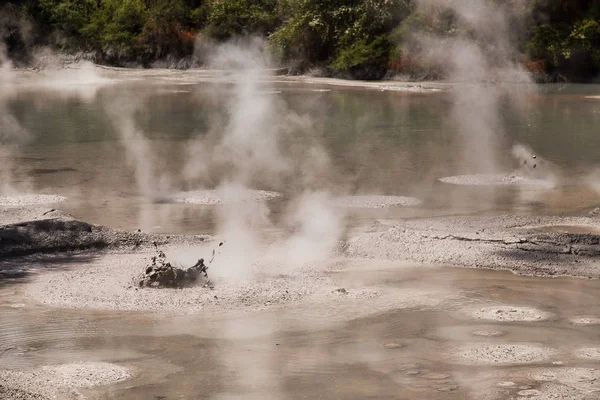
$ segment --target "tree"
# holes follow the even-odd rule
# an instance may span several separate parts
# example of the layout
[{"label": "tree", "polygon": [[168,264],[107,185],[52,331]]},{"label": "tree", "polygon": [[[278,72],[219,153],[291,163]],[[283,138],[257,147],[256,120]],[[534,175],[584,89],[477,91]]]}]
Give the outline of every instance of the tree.
[{"label": "tree", "polygon": [[340,73],[348,72],[352,77],[369,78],[380,78],[385,71],[392,46],[386,35],[407,15],[409,4],[401,0],[334,0],[326,2],[315,0],[283,0],[280,11],[286,17],[280,28],[270,36],[270,40],[281,59],[299,63],[301,69],[325,62],[333,71]]},{"label": "tree", "polygon": [[276,8],[277,4],[276,0],[210,0],[205,4],[207,20],[206,33],[213,38],[220,40],[225,40],[235,35],[261,34],[264,35],[268,34],[275,28],[278,23],[278,18],[276,14]]}]

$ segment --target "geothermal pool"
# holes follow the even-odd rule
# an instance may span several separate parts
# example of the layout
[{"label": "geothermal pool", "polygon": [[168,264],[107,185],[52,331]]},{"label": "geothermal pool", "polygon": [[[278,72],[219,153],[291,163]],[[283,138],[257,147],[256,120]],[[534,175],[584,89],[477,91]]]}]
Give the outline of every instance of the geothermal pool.
[{"label": "geothermal pool", "polygon": [[[600,282],[595,260],[600,210],[600,104],[596,99],[600,85],[548,85],[529,92],[519,113],[499,102],[502,131],[486,151],[495,162],[467,163],[468,138],[448,120],[458,85],[397,83],[342,85],[340,81],[270,76],[239,91],[236,81],[215,76],[211,71],[99,70],[90,83],[84,75],[66,86],[34,84],[38,76],[22,71],[7,90],[0,91],[0,112],[27,137],[2,148],[0,225],[22,223],[0,239],[10,241],[28,227],[44,229],[46,219],[70,218],[131,232],[126,246],[104,252],[57,253],[47,257],[35,254],[0,260],[0,397],[34,398],[221,399],[246,398],[535,399],[556,398],[591,399],[600,397]],[[209,271],[215,290],[198,287],[150,292],[136,288],[133,279],[144,269],[154,249],[140,244],[146,233],[171,239],[163,249],[186,265],[202,256],[208,259],[214,242],[177,236],[196,234],[215,235],[225,243]],[[476,268],[506,269],[515,272],[481,270]]]},{"label": "geothermal pool", "polygon": [[[343,271],[330,273],[331,279],[347,293],[321,293],[289,306],[223,313],[207,311],[184,315],[175,315],[125,311],[55,309],[24,296],[22,281],[4,281],[0,294],[0,338],[2,367],[12,371],[26,370],[19,387],[29,391],[35,383],[61,370],[61,383],[44,391],[47,396],[74,389],[68,385],[82,376],[77,368],[85,370],[87,380],[101,382],[101,387],[78,383],[77,392],[90,398],[192,398],[198,395],[208,398],[292,398],[317,397],[421,399],[503,399],[522,398],[521,391],[530,390],[541,399],[566,393],[577,399],[592,399],[598,392],[600,349],[597,294],[600,282],[569,278],[547,279],[520,277],[509,273],[359,261]],[[14,384],[16,377],[3,371],[0,376]],[[55,369],[38,372],[48,364]]]},{"label": "geothermal pool", "polygon": [[[600,137],[596,134],[600,121],[599,103],[587,97],[600,91],[600,85],[567,85],[543,87],[528,97],[527,108],[520,116],[500,109],[506,129],[493,146],[497,171],[483,171],[465,163],[464,143],[460,131],[446,120],[452,100],[445,91],[416,93],[325,85],[326,81],[308,84],[277,76],[270,85],[277,93],[266,93],[258,86],[257,95],[292,114],[292,122],[286,122],[280,138],[279,153],[294,156],[281,170],[282,179],[269,179],[273,174],[257,172],[247,179],[255,193],[274,193],[272,211],[274,217],[303,187],[299,176],[307,171],[309,186],[330,191],[335,198],[363,197],[366,209],[376,206],[368,215],[375,217],[409,217],[497,212],[533,214],[560,214],[589,211],[597,206],[596,168],[600,160]],[[226,161],[208,169],[212,159],[196,143],[200,138],[211,144],[218,140],[218,128],[227,129],[224,100],[214,100],[213,92],[234,93],[234,88],[214,82],[202,73],[148,72],[149,76],[123,71],[101,71],[107,76],[105,85],[71,85],[65,93],[52,87],[22,85],[0,98],[4,108],[29,132],[29,136],[8,158],[14,186],[24,194],[49,194],[67,197],[61,207],[88,222],[119,228],[168,233],[211,233],[215,223],[212,212],[214,204],[222,202],[214,196],[202,198],[185,197],[183,204],[162,200],[184,193],[215,189],[232,173]],[[512,146],[523,143],[545,161],[529,176],[522,176],[523,166],[513,157]],[[387,207],[395,201],[374,201],[365,196],[398,196],[397,207]],[[344,202],[351,206],[350,215],[360,218],[354,211],[361,205],[354,200]],[[135,174],[137,164],[141,170],[153,170],[147,176]],[[236,156],[250,161],[261,154]],[[326,159],[309,151],[316,146]],[[266,148],[268,143],[258,142],[257,149]],[[131,107],[133,93],[137,104]]]}]

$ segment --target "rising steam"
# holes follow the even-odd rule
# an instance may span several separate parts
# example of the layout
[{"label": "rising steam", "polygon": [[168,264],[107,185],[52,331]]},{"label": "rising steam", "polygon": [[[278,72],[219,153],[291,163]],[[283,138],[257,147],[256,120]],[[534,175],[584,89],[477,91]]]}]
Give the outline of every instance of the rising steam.
[{"label": "rising steam", "polygon": [[414,38],[419,57],[426,64],[438,66],[450,81],[462,84],[451,90],[452,108],[450,120],[461,134],[463,153],[461,158],[465,163],[463,167],[477,173],[496,173],[500,168],[497,154],[504,132],[501,112],[503,101],[510,105],[518,112],[524,105],[524,96],[532,87],[530,78],[518,61],[518,54],[515,43],[519,29],[523,22],[524,13],[519,2],[512,2],[500,5],[489,2],[470,0],[445,1],[441,0],[419,0],[418,5],[421,14],[434,21],[444,13],[450,13],[458,27],[454,36],[438,35],[418,31]]},{"label": "rising steam", "polygon": [[149,140],[136,122],[136,116],[143,111],[144,103],[143,98],[126,98],[119,102],[112,102],[105,106],[107,113],[111,118],[121,140],[120,141],[126,152],[127,159],[134,171],[137,192],[147,200],[158,202],[167,199],[170,194],[170,180],[168,176],[160,173],[160,164],[152,148]]},{"label": "rising steam", "polygon": [[[226,205],[219,208],[217,232],[226,242],[219,268],[228,271],[223,277],[249,277],[251,264],[267,254],[282,268],[320,261],[327,257],[338,241],[342,230],[342,215],[332,206],[327,194],[320,191],[314,186],[315,169],[327,164],[327,155],[316,141],[304,159],[285,146],[287,135],[291,134],[290,126],[304,130],[311,125],[305,119],[290,112],[273,93],[270,82],[269,57],[263,41],[254,38],[233,42],[220,46],[203,46],[204,54],[212,68],[219,71],[219,78],[223,83],[219,101],[226,106],[225,118],[206,135],[193,140],[188,147],[190,150],[184,176],[189,180],[202,183],[202,174],[211,175],[211,170],[218,169],[228,171],[218,179],[217,190],[226,201]],[[292,200],[284,218],[288,227],[294,233],[288,238],[268,244],[257,232],[273,227],[267,202],[244,202],[249,190],[258,185],[275,186],[290,178],[297,182],[301,195]]]}]

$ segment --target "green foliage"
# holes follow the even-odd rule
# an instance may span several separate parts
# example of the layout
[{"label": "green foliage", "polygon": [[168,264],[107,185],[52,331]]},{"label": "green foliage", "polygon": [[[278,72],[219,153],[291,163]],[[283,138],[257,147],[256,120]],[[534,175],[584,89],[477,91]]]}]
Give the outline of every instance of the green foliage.
[{"label": "green foliage", "polygon": [[326,2],[315,0],[284,0],[281,4],[280,8],[285,20],[281,27],[269,37],[280,58],[287,60],[300,60],[300,63],[309,65],[325,63],[338,72],[376,65],[385,67],[392,47],[386,35],[409,13],[411,3],[401,0],[334,0]]},{"label": "green foliage", "polygon": [[132,58],[142,49],[140,38],[148,14],[148,10],[143,0],[100,0],[100,6],[92,16],[90,22],[79,31],[90,49],[98,49],[108,57],[113,59]]},{"label": "green foliage", "polygon": [[193,36],[184,29],[183,25],[186,21],[187,11],[183,1],[159,0],[148,11],[148,15],[142,30],[141,41],[146,54],[155,59],[164,57],[170,54],[181,57],[190,53],[193,48]]},{"label": "green foliage", "polygon": [[382,35],[377,37],[371,41],[363,38],[356,41],[350,42],[347,46],[343,47],[338,51],[335,59],[331,62],[330,66],[336,71],[347,71],[357,67],[364,66],[376,67],[377,66],[385,66],[390,52],[390,44],[386,37]]},{"label": "green foliage", "polygon": [[535,24],[531,30],[527,41],[526,48],[528,55],[531,59],[544,61],[549,72],[564,73],[579,78],[592,77],[600,72],[600,2],[584,2],[564,0],[546,1],[536,0],[531,2],[530,11]]},{"label": "green foliage", "polygon": [[[438,76],[434,66],[412,57],[411,51],[419,52],[421,44],[411,39],[413,32],[428,33],[437,36],[469,35],[468,26],[462,26],[451,11],[435,2],[419,2],[415,0],[69,0],[7,0],[8,10],[19,18],[4,17],[3,41],[9,53],[24,53],[30,44],[58,46],[67,51],[85,50],[96,53],[98,60],[115,64],[123,64],[132,61],[146,65],[157,59],[182,58],[192,54],[196,35],[200,33],[220,42],[235,36],[253,34],[268,36],[270,46],[281,61],[302,71],[313,66],[327,67],[331,73],[358,78],[379,78],[389,69],[433,77]],[[572,0],[526,0],[518,3],[501,0],[482,0],[508,10],[511,17],[521,21],[524,12],[530,29],[521,37],[519,28],[511,29],[509,41],[518,43],[524,62],[541,71],[591,78],[600,73],[600,2]],[[17,20],[31,21],[35,29],[24,35]]]},{"label": "green foliage", "polygon": [[209,0],[206,6],[207,23],[206,32],[209,36],[221,40],[225,40],[234,35],[257,34],[267,34],[271,32],[279,21],[276,12],[276,0]]},{"label": "green foliage", "polygon": [[48,20],[62,31],[69,35],[77,35],[79,31],[90,21],[92,14],[97,10],[97,2],[94,0],[40,0],[39,5],[43,13],[47,14]]}]

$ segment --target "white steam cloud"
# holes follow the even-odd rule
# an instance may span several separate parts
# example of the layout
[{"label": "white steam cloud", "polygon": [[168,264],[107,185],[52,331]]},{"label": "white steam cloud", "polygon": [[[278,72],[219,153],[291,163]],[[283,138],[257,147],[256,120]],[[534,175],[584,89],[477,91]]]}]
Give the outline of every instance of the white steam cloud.
[{"label": "white steam cloud", "polygon": [[515,43],[515,34],[523,20],[519,2],[511,2],[500,5],[489,2],[474,0],[419,0],[419,12],[433,20],[440,17],[442,11],[451,13],[460,28],[455,31],[455,35],[440,35],[418,32],[415,37],[421,60],[430,65],[438,65],[450,81],[462,84],[451,90],[452,102],[451,121],[461,134],[463,151],[462,158],[466,163],[463,167],[477,173],[496,173],[499,168],[497,153],[504,130],[501,112],[502,102],[512,105],[515,111],[524,106],[524,97],[532,87],[530,77],[519,63]]},{"label": "white steam cloud", "polygon": [[155,155],[149,140],[136,122],[136,115],[143,111],[144,104],[143,99],[127,97],[121,101],[113,102],[106,104],[106,112],[111,118],[121,140],[120,141],[126,152],[127,161],[133,169],[138,194],[151,201],[160,201],[168,198],[170,194],[170,180],[168,176],[160,173],[161,165]]},{"label": "white steam cloud", "polygon": [[[227,204],[218,208],[217,235],[225,240],[225,245],[212,274],[222,278],[250,278],[254,270],[249,266],[258,261],[267,259],[281,270],[324,260],[329,256],[341,236],[343,215],[332,205],[327,193],[318,190],[315,184],[316,169],[327,165],[328,156],[315,139],[306,157],[293,153],[285,140],[296,129],[302,131],[310,130],[310,123],[288,110],[274,94],[269,82],[272,78],[269,68],[269,57],[263,40],[252,38],[212,47],[204,44],[204,55],[212,68],[218,71],[220,84],[217,99],[226,106],[225,120],[210,129],[209,133],[191,141],[184,175],[192,183],[206,184],[205,175],[213,177],[215,168],[225,172],[217,179],[217,191]],[[263,189],[257,185],[277,186],[292,178],[295,182],[294,186],[301,195],[291,200],[283,218],[291,236],[270,243],[259,233],[274,227],[267,202],[245,201],[251,189]]]}]

